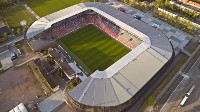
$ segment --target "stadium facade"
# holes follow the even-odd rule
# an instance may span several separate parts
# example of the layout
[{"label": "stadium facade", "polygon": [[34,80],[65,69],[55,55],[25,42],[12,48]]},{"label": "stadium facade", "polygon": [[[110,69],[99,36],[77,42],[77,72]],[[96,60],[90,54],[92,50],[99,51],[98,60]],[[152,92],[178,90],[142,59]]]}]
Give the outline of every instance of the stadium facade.
[{"label": "stadium facade", "polygon": [[88,77],[81,83],[73,89],[66,94],[66,99],[67,103],[73,106],[78,111],[122,111],[126,109],[135,102],[140,93],[146,91],[153,80],[159,77],[157,74],[165,69],[168,64],[170,63],[173,58],[174,52],[171,44],[168,39],[163,33],[148,25],[138,20],[133,18],[132,16],[122,12],[106,4],[102,3],[96,3],[88,2],[86,3],[81,3],[64,9],[41,18],[34,22],[30,27],[27,32],[26,37],[30,39],[45,31],[50,28],[54,24],[65,19],[73,16],[88,10],[97,13],[131,34],[136,36],[142,40],[142,43],[140,44],[119,60],[103,71],[99,71],[97,70]]}]

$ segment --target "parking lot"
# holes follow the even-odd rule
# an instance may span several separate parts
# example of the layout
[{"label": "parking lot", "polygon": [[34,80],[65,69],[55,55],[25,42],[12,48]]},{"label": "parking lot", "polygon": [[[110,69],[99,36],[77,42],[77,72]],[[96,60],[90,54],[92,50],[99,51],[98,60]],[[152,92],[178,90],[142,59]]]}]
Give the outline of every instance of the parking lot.
[{"label": "parking lot", "polygon": [[11,56],[12,52],[8,51],[0,55],[0,61],[2,65],[2,69],[6,70],[7,69],[13,66],[13,62],[11,60]]},{"label": "parking lot", "polygon": [[121,7],[126,10],[126,13],[132,15],[130,16],[134,16],[136,15],[141,17],[141,19],[140,20],[151,26],[155,27],[156,25],[156,28],[162,32],[168,37],[172,44],[175,50],[175,54],[177,54],[182,51],[180,50],[185,48],[183,47],[188,44],[191,39],[192,36],[184,32],[179,29],[168,24],[154,17],[153,16],[151,13],[147,12],[145,13],[138,10],[134,8],[118,2],[114,1],[110,2],[107,3],[116,8],[117,8]]}]

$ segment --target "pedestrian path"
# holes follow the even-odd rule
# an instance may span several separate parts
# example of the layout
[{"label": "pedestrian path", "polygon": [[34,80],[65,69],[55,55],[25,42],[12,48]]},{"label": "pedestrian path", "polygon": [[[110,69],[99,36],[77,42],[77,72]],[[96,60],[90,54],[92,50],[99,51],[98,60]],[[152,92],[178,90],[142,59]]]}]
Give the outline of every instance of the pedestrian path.
[{"label": "pedestrian path", "polygon": [[37,19],[41,18],[26,4],[22,5],[36,18]]},{"label": "pedestrian path", "polygon": [[190,52],[185,49],[182,49],[182,52],[187,55],[190,56],[192,55]]},{"label": "pedestrian path", "polygon": [[17,65],[14,66],[19,67],[29,62],[38,58],[38,56],[35,56],[30,59],[26,60],[26,61],[21,63]]}]

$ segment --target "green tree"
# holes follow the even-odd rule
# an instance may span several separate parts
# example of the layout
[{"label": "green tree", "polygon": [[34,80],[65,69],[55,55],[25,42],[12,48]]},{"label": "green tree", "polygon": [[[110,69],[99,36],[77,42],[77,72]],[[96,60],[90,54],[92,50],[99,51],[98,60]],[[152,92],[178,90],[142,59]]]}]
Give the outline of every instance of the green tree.
[{"label": "green tree", "polygon": [[129,0],[129,4],[132,5],[136,3],[136,0]]},{"label": "green tree", "polygon": [[17,34],[20,35],[22,34],[21,28],[17,28]]},{"label": "green tree", "polygon": [[160,11],[159,14],[161,16],[163,16],[164,12],[162,11]]},{"label": "green tree", "polygon": [[169,0],[166,0],[164,4],[166,6],[164,7],[169,7],[170,5],[170,4]]},{"label": "green tree", "polygon": [[196,18],[200,16],[199,15],[198,13],[194,13],[192,17],[192,18]]},{"label": "green tree", "polygon": [[179,22],[178,20],[179,20],[177,15],[175,15],[173,19],[173,20],[178,26]]},{"label": "green tree", "polygon": [[123,3],[128,3],[130,1],[128,0],[122,0],[125,2]]},{"label": "green tree", "polygon": [[188,25],[187,28],[189,30],[192,32],[194,31],[194,27],[192,25]]},{"label": "green tree", "polygon": [[159,4],[156,4],[155,8],[154,6],[154,10],[157,10],[159,8]]},{"label": "green tree", "polygon": [[4,39],[7,39],[8,37],[8,36],[7,32],[4,32],[3,35]]},{"label": "green tree", "polygon": [[161,5],[162,0],[155,0],[158,5]]},{"label": "green tree", "polygon": [[188,14],[188,10],[186,8],[183,10],[185,14]]},{"label": "green tree", "polygon": [[79,78],[75,78],[76,85],[80,84],[81,82]]},{"label": "green tree", "polygon": [[72,82],[70,82],[69,88],[71,91],[74,87],[73,80]]},{"label": "green tree", "polygon": [[60,67],[58,70],[58,75],[61,77],[65,76],[64,75],[64,73],[62,69]]}]

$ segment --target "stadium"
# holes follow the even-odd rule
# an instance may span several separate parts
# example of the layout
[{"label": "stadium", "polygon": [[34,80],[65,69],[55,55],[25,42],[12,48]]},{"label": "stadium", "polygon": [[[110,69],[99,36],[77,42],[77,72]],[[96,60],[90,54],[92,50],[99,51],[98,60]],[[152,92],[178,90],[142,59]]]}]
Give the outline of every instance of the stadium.
[{"label": "stadium", "polygon": [[66,94],[66,102],[78,111],[122,111],[130,107],[141,96],[143,92],[147,91],[153,81],[159,77],[161,71],[167,68],[174,56],[174,52],[168,38],[158,30],[136,19],[129,15],[103,3],[94,2],[87,2],[85,3],[81,3],[64,9],[41,18],[34,22],[27,31],[26,36],[29,41],[31,47],[36,51],[46,49],[55,42],[71,57],[74,62],[67,61],[69,64],[74,63],[81,68],[83,74],[87,76],[86,78],[81,78],[82,82]]}]

